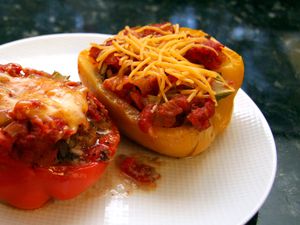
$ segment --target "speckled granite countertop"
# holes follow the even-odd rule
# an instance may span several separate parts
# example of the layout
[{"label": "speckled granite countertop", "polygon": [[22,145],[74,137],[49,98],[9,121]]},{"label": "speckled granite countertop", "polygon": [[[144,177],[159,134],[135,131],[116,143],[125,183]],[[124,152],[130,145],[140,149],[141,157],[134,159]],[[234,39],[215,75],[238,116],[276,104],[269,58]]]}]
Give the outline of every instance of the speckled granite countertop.
[{"label": "speckled granite countertop", "polygon": [[82,1],[70,0],[58,1],[60,0],[42,1],[0,0],[0,44],[32,36],[56,33],[85,32],[115,33],[126,25],[134,26],[164,21],[168,21],[193,28],[203,29],[242,55],[245,62],[245,77],[243,88],[259,107],[264,114],[270,125],[276,141],[278,156],[278,168],[275,182],[268,198],[258,213],[249,223],[260,225],[280,225],[284,224],[295,225],[300,223],[300,103],[300,4],[295,1],[243,1],[204,1],[154,0],[132,1],[112,0],[108,1],[100,0],[88,0]]}]

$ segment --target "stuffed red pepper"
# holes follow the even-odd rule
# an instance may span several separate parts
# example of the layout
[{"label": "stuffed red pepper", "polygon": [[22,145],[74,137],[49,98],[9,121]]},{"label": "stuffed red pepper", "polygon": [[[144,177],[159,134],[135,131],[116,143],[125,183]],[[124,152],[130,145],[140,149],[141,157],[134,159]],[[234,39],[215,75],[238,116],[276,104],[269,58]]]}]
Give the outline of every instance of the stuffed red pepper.
[{"label": "stuffed red pepper", "polygon": [[97,181],[114,155],[120,138],[118,131],[108,116],[108,112],[102,104],[79,83],[70,81],[65,77],[56,72],[50,74],[32,69],[24,68],[16,64],[0,65],[0,200],[13,206],[24,209],[30,209],[39,208],[51,198],[63,200],[72,198],[78,195]]}]

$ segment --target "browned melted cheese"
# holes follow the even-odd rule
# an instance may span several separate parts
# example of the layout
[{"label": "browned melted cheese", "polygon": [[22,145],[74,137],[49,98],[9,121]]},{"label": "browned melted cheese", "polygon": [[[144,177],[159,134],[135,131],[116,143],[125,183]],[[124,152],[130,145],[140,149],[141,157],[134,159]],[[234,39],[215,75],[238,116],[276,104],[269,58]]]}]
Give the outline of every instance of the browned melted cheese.
[{"label": "browned melted cheese", "polygon": [[59,118],[63,119],[72,131],[76,132],[80,124],[81,125],[87,126],[88,122],[86,117],[86,113],[88,109],[88,104],[86,99],[87,89],[80,86],[71,87],[63,82],[58,82],[55,80],[44,77],[35,76],[23,77],[12,77],[5,73],[0,73],[0,113],[7,113],[14,109],[17,102],[24,101],[39,101],[43,107],[33,108],[29,108],[25,111],[26,115],[26,118],[30,119],[36,117],[44,121],[51,120],[51,118]]}]

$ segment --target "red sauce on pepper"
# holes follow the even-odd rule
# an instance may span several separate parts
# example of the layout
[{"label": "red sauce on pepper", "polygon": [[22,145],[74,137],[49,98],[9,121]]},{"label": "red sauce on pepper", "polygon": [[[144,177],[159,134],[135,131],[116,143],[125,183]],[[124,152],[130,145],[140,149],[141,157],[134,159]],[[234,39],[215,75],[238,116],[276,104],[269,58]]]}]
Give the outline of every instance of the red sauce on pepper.
[{"label": "red sauce on pepper", "polygon": [[209,39],[208,38],[205,42],[201,43],[204,47],[194,47],[188,50],[184,56],[187,59],[191,62],[204,65],[206,69],[215,69],[219,67],[222,63],[225,57],[223,53],[222,54],[222,49],[223,45],[215,41],[213,41]]},{"label": "red sauce on pepper", "polygon": [[120,155],[118,160],[118,164],[120,169],[123,173],[131,178],[140,184],[153,185],[162,176],[156,171],[155,167],[145,162],[140,158],[136,156],[132,156]]}]

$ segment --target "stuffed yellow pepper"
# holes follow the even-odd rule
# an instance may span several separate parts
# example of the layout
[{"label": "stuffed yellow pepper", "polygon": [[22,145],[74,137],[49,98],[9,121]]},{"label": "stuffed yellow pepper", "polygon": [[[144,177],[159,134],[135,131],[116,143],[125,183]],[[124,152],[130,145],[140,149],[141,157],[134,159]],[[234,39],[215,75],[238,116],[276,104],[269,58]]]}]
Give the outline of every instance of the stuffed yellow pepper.
[{"label": "stuffed yellow pepper", "polygon": [[229,124],[233,109],[233,100],[242,83],[244,74],[244,66],[242,57],[232,50],[228,48],[203,31],[180,27],[178,24],[162,23],[136,27],[126,27],[116,35],[99,44],[93,43],[79,54],[78,63],[79,74],[82,81],[107,107],[116,123],[122,133],[143,146],[165,155],[177,157],[183,157],[196,155],[209,147],[219,133],[223,131]]}]

